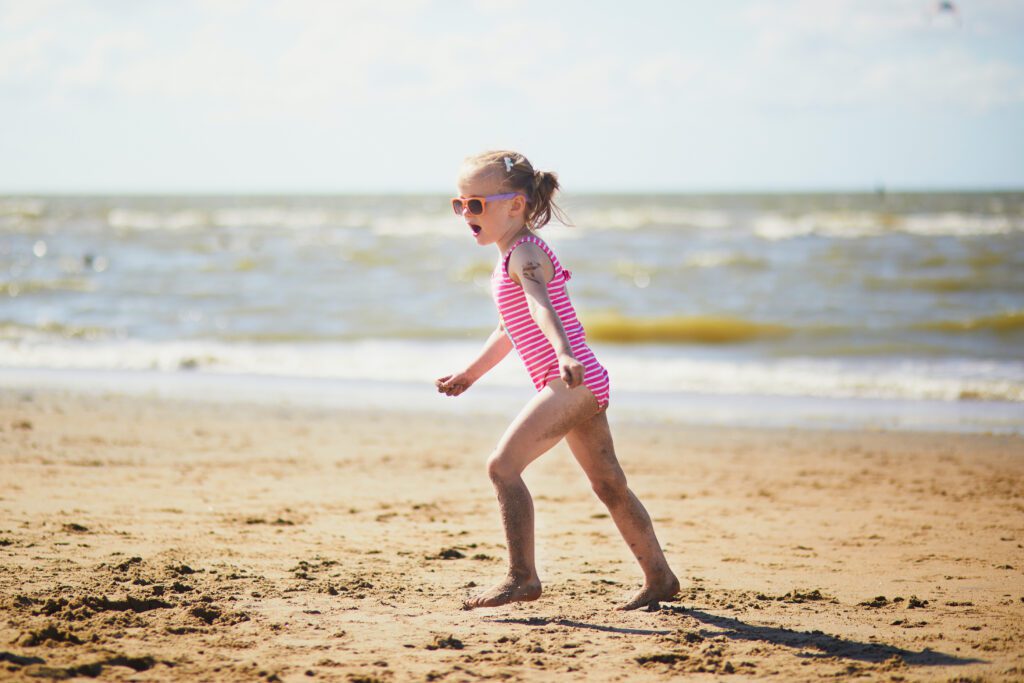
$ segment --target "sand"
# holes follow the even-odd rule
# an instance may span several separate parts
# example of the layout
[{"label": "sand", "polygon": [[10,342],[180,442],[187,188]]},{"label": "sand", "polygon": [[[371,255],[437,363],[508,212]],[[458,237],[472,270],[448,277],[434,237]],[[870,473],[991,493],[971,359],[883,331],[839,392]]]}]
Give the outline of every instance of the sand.
[{"label": "sand", "polygon": [[735,678],[983,681],[1024,680],[1024,439],[1018,436],[720,429],[617,422],[611,413],[619,453],[632,487],[649,509],[666,552],[684,587],[678,600],[655,610],[625,613],[614,610],[639,586],[639,570],[567,449],[560,445],[526,472],[537,509],[539,568],[546,592],[537,602],[473,611],[459,609],[472,590],[502,577],[504,552],[496,504],[482,464],[506,423],[498,418],[455,418],[440,401],[437,414],[363,413],[120,396],[0,390],[0,679],[98,677],[104,680],[332,681],[645,680]]}]

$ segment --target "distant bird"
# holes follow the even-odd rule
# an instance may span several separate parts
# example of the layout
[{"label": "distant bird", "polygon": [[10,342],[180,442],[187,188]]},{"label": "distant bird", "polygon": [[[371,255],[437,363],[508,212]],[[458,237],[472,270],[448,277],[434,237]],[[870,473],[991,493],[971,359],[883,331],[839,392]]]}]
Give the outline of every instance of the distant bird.
[{"label": "distant bird", "polygon": [[952,17],[958,26],[962,25],[959,11],[956,5],[950,0],[941,0],[935,3],[932,13],[933,18],[944,15]]}]

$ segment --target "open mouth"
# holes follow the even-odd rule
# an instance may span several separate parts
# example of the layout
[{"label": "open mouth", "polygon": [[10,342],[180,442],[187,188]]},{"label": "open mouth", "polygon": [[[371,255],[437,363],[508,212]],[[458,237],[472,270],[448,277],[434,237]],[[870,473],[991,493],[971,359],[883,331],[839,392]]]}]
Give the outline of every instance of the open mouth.
[{"label": "open mouth", "polygon": [[470,227],[474,235],[475,236],[479,235],[482,229],[483,228],[479,225],[475,224],[470,224]]}]

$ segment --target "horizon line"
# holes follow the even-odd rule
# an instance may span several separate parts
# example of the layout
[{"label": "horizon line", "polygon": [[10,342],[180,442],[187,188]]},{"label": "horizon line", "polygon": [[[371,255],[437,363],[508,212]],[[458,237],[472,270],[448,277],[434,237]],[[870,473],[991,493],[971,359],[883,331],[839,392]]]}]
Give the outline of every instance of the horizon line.
[{"label": "horizon line", "polygon": [[[801,187],[673,188],[663,188],[644,190],[632,188],[588,188],[576,189],[561,187],[560,195],[655,196],[692,195],[795,195],[840,194],[876,195],[883,194],[947,194],[1024,193],[1024,184],[1004,185],[959,185],[891,186],[879,184],[874,186],[842,187]],[[0,197],[63,197],[106,196],[146,197],[201,196],[211,197],[306,196],[377,196],[388,195],[411,196],[447,196],[451,190],[413,189],[225,189],[113,189],[109,188],[26,190],[0,188]]]}]

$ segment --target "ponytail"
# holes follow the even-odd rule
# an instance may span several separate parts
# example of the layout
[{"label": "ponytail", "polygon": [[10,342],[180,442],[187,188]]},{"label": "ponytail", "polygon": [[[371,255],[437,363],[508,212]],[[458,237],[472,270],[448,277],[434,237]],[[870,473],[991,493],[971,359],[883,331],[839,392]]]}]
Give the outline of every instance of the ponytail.
[{"label": "ponytail", "polygon": [[560,187],[555,173],[543,171],[534,171],[533,188],[531,193],[527,221],[533,229],[539,229],[550,221],[553,211],[557,214],[559,210],[553,201],[553,197]]}]

